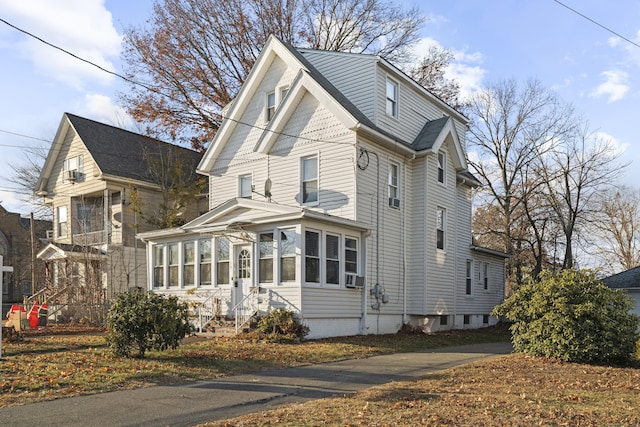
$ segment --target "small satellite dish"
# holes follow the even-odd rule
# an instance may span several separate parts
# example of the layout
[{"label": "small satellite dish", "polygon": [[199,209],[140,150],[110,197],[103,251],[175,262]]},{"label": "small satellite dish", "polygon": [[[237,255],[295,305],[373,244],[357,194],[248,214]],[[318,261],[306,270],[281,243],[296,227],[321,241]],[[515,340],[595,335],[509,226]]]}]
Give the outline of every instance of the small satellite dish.
[{"label": "small satellite dish", "polygon": [[270,179],[271,178],[267,178],[265,182],[264,194],[265,196],[266,197],[270,199],[271,197],[271,191],[272,183]]}]

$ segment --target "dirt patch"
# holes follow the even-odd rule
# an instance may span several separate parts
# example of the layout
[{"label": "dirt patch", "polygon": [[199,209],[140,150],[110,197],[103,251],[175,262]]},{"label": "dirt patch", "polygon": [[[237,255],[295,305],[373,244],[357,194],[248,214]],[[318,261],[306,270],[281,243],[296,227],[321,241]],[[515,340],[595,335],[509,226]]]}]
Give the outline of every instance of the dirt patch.
[{"label": "dirt patch", "polygon": [[53,323],[46,326],[33,329],[28,329],[24,331],[24,336],[43,336],[66,335],[100,334],[104,334],[106,331],[104,327],[96,326],[92,326],[87,324],[77,323]]}]

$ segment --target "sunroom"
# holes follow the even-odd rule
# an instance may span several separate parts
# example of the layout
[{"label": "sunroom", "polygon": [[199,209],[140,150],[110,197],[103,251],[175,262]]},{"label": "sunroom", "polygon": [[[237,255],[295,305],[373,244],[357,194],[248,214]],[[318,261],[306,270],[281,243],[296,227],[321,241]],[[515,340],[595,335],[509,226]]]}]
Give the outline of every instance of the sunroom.
[{"label": "sunroom", "polygon": [[[232,199],[180,228],[143,233],[137,236],[147,243],[149,289],[155,292],[175,295],[188,301],[199,310],[198,325],[214,317],[240,318],[241,324],[245,317],[258,313],[263,314],[274,308],[285,307],[305,318],[305,305],[316,305],[317,301],[305,300],[305,294],[316,295],[318,290],[343,291],[341,298],[352,299],[359,313],[365,266],[365,240],[369,230],[365,225],[346,219],[299,208],[240,198]],[[315,291],[307,294],[306,289]]]}]

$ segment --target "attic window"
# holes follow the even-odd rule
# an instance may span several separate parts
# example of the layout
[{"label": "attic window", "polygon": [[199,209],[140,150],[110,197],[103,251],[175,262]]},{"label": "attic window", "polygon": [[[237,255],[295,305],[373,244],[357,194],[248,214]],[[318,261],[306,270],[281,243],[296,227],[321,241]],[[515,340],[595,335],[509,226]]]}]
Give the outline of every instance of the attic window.
[{"label": "attic window", "polygon": [[398,116],[398,83],[388,78],[387,77],[386,84],[386,111],[387,115],[397,118]]},{"label": "attic window", "polygon": [[63,181],[68,181],[72,182],[77,180],[81,178],[83,171],[83,155],[73,157],[63,160]]},{"label": "attic window", "polygon": [[445,183],[445,171],[446,159],[444,153],[440,152],[437,155],[437,179],[439,183]]},{"label": "attic window", "polygon": [[276,104],[276,99],[275,92],[269,92],[266,96],[266,121],[269,122],[272,118],[275,112]]}]

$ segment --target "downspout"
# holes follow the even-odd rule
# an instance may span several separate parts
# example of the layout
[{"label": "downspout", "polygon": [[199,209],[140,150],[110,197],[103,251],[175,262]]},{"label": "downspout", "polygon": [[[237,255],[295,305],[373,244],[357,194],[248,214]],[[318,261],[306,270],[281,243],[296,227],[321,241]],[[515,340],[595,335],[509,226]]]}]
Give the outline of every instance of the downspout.
[{"label": "downspout", "polygon": [[[402,321],[403,325],[407,323],[407,260],[407,223],[406,225],[407,211],[406,207],[407,205],[407,199],[406,195],[408,194],[407,187],[407,171],[408,167],[405,167],[405,172],[403,178],[403,187],[405,191],[405,197],[403,197],[403,255],[403,292],[402,315]],[[408,162],[412,164],[416,157],[415,153]]]}]

